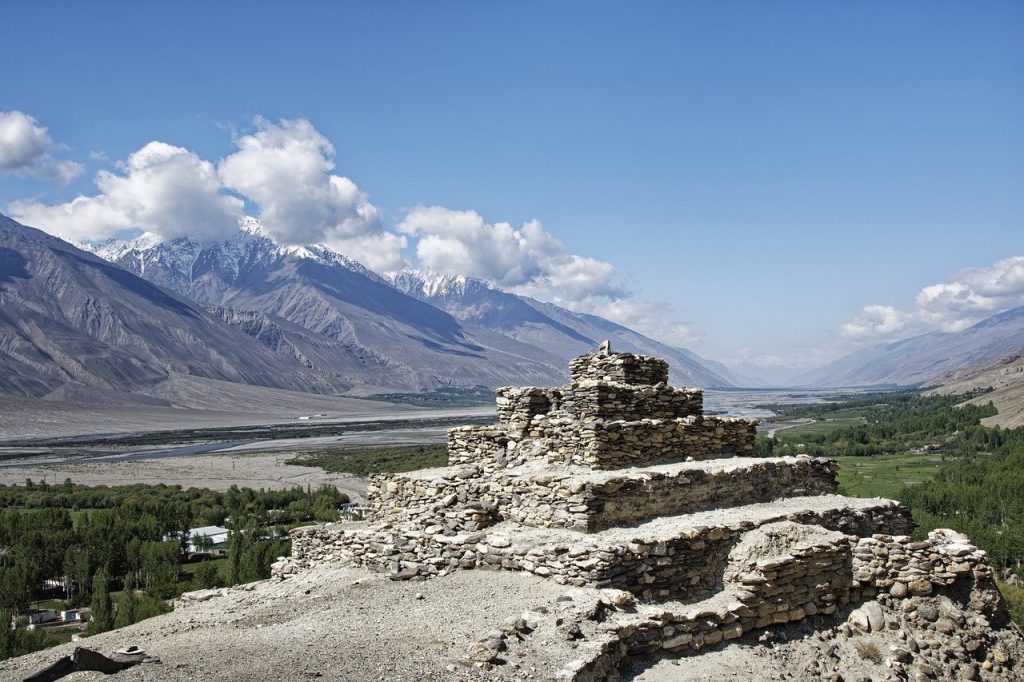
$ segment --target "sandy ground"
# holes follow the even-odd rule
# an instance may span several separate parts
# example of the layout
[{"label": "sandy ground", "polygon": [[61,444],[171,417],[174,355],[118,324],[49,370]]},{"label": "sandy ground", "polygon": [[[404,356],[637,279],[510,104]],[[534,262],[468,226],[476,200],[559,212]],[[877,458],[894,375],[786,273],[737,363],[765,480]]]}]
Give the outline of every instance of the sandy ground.
[{"label": "sandy ground", "polygon": [[27,477],[37,481],[45,480],[50,483],[61,483],[68,477],[75,483],[86,485],[121,485],[139,483],[176,485],[224,490],[234,485],[256,489],[285,489],[297,486],[315,488],[323,484],[331,484],[347,494],[354,501],[363,501],[366,488],[365,480],[346,474],[327,473],[318,468],[293,465],[285,463],[294,457],[294,452],[276,453],[206,455],[128,461],[72,463],[44,465],[27,464],[0,468],[0,484],[23,484]]},{"label": "sandy ground", "polygon": [[394,446],[444,443],[448,427],[431,426],[423,428],[383,428],[373,431],[352,431],[339,436],[262,440],[201,454],[163,455],[160,451],[173,452],[180,446],[150,447],[141,449],[147,454],[138,454],[133,450],[96,450],[97,456],[64,453],[60,450],[40,449],[41,454],[17,459],[6,459],[0,466],[0,484],[22,484],[27,479],[57,484],[69,478],[75,483],[86,485],[164,484],[225,490],[231,486],[272,489],[285,489],[297,486],[314,488],[327,483],[348,494],[353,501],[365,501],[366,480],[347,474],[329,473],[315,467],[298,466],[287,462],[304,451],[321,448],[349,448],[384,445]]},{"label": "sandy ground", "polygon": [[[0,442],[18,439],[47,438],[82,435],[148,432],[167,430],[277,424],[318,424],[349,421],[447,417],[493,412],[493,406],[479,408],[426,409],[377,401],[350,399],[335,399],[312,405],[307,409],[271,409],[265,405],[255,405],[251,411],[224,411],[137,405],[133,406],[89,405],[43,401],[19,401],[0,397]],[[326,415],[306,422],[297,421],[299,416]]]},{"label": "sandy ground", "polygon": [[[283,582],[267,581],[232,589],[219,596],[116,631],[0,663],[0,680],[20,679],[70,653],[75,646],[87,646],[105,653],[133,643],[161,661],[142,665],[117,674],[116,681],[254,680],[450,680],[510,677],[542,680],[572,657],[572,651],[561,637],[529,650],[529,657],[507,662],[497,674],[476,670],[465,660],[470,646],[502,623],[515,618],[531,605],[552,604],[567,588],[526,573],[465,571],[441,579],[423,582],[394,582],[379,574],[336,565],[322,566]],[[84,672],[64,679],[70,680],[112,680],[99,673]]]}]

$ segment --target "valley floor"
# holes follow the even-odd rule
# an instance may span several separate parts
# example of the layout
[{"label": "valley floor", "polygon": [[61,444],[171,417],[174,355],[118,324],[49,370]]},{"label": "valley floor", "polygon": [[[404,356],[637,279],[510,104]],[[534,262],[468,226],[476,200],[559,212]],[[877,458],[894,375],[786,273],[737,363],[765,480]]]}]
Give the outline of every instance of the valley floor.
[{"label": "valley floor", "polygon": [[[463,407],[438,409],[416,407],[373,400],[309,396],[308,402],[282,403],[277,407],[266,404],[254,404],[249,410],[238,407],[229,410],[191,409],[141,404],[90,404],[86,402],[56,402],[37,400],[32,401],[3,398],[0,411],[0,443],[20,440],[134,433],[188,429],[280,424],[293,426],[373,420],[423,419],[479,414],[482,408]],[[493,406],[486,411],[493,414]]]},{"label": "valley floor", "polygon": [[255,489],[289,489],[296,486],[315,489],[325,484],[333,485],[356,503],[365,500],[366,480],[347,474],[328,473],[319,468],[294,465],[287,462],[295,457],[293,452],[228,455],[208,455],[107,462],[72,462],[60,464],[36,464],[26,461],[15,466],[0,466],[0,485],[21,485],[28,479],[56,484],[70,478],[74,483],[93,486],[98,485],[164,484],[206,488],[223,492],[233,485]]}]

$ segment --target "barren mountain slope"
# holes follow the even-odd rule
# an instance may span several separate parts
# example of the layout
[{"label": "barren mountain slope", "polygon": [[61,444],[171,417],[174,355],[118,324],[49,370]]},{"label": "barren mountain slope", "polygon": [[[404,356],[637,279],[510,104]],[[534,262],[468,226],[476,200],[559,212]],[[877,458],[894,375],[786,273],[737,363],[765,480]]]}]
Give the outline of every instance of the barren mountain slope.
[{"label": "barren mountain slope", "polygon": [[164,379],[174,372],[212,379],[307,392],[334,393],[347,389],[345,383],[275,354],[254,339],[221,321],[190,301],[54,237],[0,216],[0,394],[40,397],[67,383],[107,390],[134,391]]},{"label": "barren mountain slope", "polygon": [[152,282],[172,289],[192,299],[219,308],[218,315],[278,353],[352,384],[352,393],[371,393],[386,390],[417,390],[451,386],[496,386],[514,383],[545,383],[562,378],[562,362],[547,351],[460,321],[437,308],[406,295],[350,259],[324,246],[279,247],[251,221],[233,239],[204,245],[185,238],[163,243],[146,236],[134,240],[110,242],[96,247],[96,253],[127,268]]},{"label": "barren mountain slope", "polygon": [[989,362],[1024,349],[1024,307],[1018,307],[990,317],[962,331],[953,333],[933,332],[891,343],[867,347],[794,379],[794,385],[831,387],[885,385],[918,386],[931,382],[936,376]]},{"label": "barren mountain slope", "polygon": [[1005,428],[1015,428],[1024,425],[1024,354],[1017,353],[1003,358],[995,362],[971,367],[941,375],[928,383],[933,387],[928,394],[964,394],[975,390],[992,388],[993,390],[968,402],[981,405],[992,402],[999,411],[997,415],[984,419],[983,423],[989,426],[999,426]]},{"label": "barren mountain slope", "polygon": [[404,271],[390,278],[395,287],[411,296],[444,310],[462,321],[487,328],[533,346],[543,348],[558,358],[563,365],[570,359],[593,348],[605,339],[611,340],[613,348],[617,351],[654,355],[668,360],[671,368],[671,378],[674,384],[720,388],[742,384],[743,380],[729,375],[725,367],[710,363],[688,351],[674,348],[598,316],[574,312],[556,305],[503,291],[477,279],[450,275],[432,275],[411,271]]}]

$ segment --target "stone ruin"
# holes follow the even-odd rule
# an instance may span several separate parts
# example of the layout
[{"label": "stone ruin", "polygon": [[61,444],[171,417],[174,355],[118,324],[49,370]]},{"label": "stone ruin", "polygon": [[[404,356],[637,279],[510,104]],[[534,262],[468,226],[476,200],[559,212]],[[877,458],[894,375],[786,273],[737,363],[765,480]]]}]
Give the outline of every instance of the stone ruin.
[{"label": "stone ruin", "polygon": [[667,362],[647,356],[602,350],[571,361],[571,383],[560,388],[498,388],[496,425],[453,428],[448,435],[449,466],[370,478],[368,520],[300,528],[292,532],[292,555],[273,566],[278,579],[317,563],[343,561],[390,573],[393,579],[421,580],[469,569],[522,571],[575,588],[597,588],[608,611],[621,611],[619,621],[560,675],[572,679],[602,679],[631,656],[651,654],[686,655],[755,630],[846,610],[875,595],[922,596],[964,582],[992,581],[986,556],[954,532],[936,530],[927,541],[912,542],[910,510],[896,501],[838,496],[835,461],[807,456],[754,458],[756,421],[705,416],[701,389],[669,387]]}]

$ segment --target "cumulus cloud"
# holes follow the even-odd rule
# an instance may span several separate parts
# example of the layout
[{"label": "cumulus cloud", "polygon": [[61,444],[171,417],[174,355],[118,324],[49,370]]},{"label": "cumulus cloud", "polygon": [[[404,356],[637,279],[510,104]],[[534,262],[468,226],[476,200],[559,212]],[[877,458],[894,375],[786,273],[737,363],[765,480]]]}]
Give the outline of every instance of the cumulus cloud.
[{"label": "cumulus cloud", "polygon": [[[186,236],[202,241],[216,241],[234,235],[247,207],[255,209],[264,232],[282,245],[324,244],[384,274],[406,267],[403,250],[413,241],[419,266],[431,271],[464,275],[485,280],[504,289],[611,319],[671,344],[688,345],[697,337],[671,306],[637,299],[618,281],[612,264],[571,252],[536,219],[516,227],[506,222],[489,223],[478,213],[425,205],[408,211],[393,233],[384,228],[380,212],[353,180],[335,173],[335,148],[309,121],[298,119],[273,122],[257,118],[252,132],[234,137],[235,150],[215,164],[184,148],[158,141],[149,142],[110,170],[100,170],[95,177],[96,192],[54,206],[30,200],[14,202],[7,209],[18,220],[72,240],[93,240],[111,237],[126,229],[140,229],[165,239]],[[28,117],[16,121],[19,131],[0,151],[0,168],[24,168],[47,156],[52,145],[45,130]]]},{"label": "cumulus cloud", "polygon": [[843,335],[853,338],[867,338],[896,335],[908,330],[914,322],[913,315],[907,314],[887,305],[869,305],[864,307],[855,319],[842,326]]},{"label": "cumulus cloud", "polygon": [[419,263],[430,271],[464,275],[485,280],[503,288],[528,295],[572,301],[582,301],[595,297],[620,298],[626,294],[624,288],[613,281],[614,268],[608,263],[582,256],[567,253],[563,244],[547,231],[539,221],[532,220],[517,228],[506,222],[487,223],[478,212],[470,210],[453,210],[438,206],[413,208],[399,224],[398,230],[417,239],[415,252]]},{"label": "cumulus cloud", "polygon": [[586,300],[576,306],[579,311],[600,316],[623,325],[664,343],[678,347],[690,346],[699,342],[701,337],[693,328],[690,323],[680,320],[678,311],[668,303],[642,300],[634,297],[624,297],[610,300]]},{"label": "cumulus cloud", "polygon": [[564,245],[536,220],[528,221],[518,228],[507,222],[488,223],[477,211],[430,206],[411,209],[398,226],[398,231],[416,239],[415,255],[420,265],[428,271],[464,275],[485,280],[505,290],[558,304],[576,311],[599,315],[667,343],[681,346],[695,343],[699,338],[689,324],[680,320],[678,312],[668,304],[638,299],[616,279],[615,268],[609,263],[585,256],[568,253]]},{"label": "cumulus cloud", "polygon": [[[66,203],[49,205],[34,201],[16,201],[7,208],[16,219],[64,237],[79,240],[103,239],[129,228],[137,228],[169,240],[183,235],[202,241],[222,240],[236,233],[247,199],[256,207],[264,231],[282,246],[323,243],[381,272],[395,271],[406,265],[402,255],[407,238],[384,230],[378,210],[351,179],[333,173],[335,152],[331,143],[306,120],[285,120],[275,123],[256,118],[254,133],[235,138],[236,150],[215,165],[184,148],[157,141],[150,142],[117,165],[116,171],[98,171],[95,181],[98,194],[81,195]],[[37,127],[35,136],[21,134],[18,146],[11,144],[0,159],[9,165],[30,163],[49,147],[45,130]]]},{"label": "cumulus cloud", "polygon": [[24,223],[36,226],[63,237],[82,240],[107,238],[126,228],[139,228],[168,239],[180,236],[191,236],[207,240],[224,239],[237,231],[243,212],[243,200],[223,193],[214,165],[184,148],[155,141],[147,144],[119,164],[119,172],[101,171],[96,176],[97,195],[89,196],[80,195],[65,204],[50,205],[29,201],[14,202],[9,208],[15,218]]},{"label": "cumulus cloud", "polygon": [[1013,307],[1024,305],[1024,256],[1013,256],[996,262],[993,266],[967,268],[955,274],[950,281],[926,286],[916,295],[915,310],[901,311],[889,305],[867,305],[854,320],[842,326],[843,334],[853,339],[869,340],[890,338],[929,330],[960,331],[983,319]]},{"label": "cumulus cloud", "polygon": [[263,119],[255,119],[256,131],[235,139],[237,151],[222,160],[217,169],[225,186],[249,198],[258,205],[260,222],[269,235],[284,244],[306,244],[311,243],[348,244],[350,248],[371,249],[371,260],[392,264],[398,261],[405,241],[396,235],[384,233],[378,210],[351,179],[333,174],[335,150],[332,144],[307,120],[282,120],[276,124]]},{"label": "cumulus cloud", "polygon": [[345,237],[329,236],[322,242],[335,250],[356,260],[372,271],[379,273],[394,273],[408,266],[401,252],[407,246],[405,237],[384,231],[353,237]]},{"label": "cumulus cloud", "polygon": [[84,167],[72,161],[56,159],[52,156],[56,148],[47,130],[32,116],[16,110],[0,111],[0,171],[30,175],[50,180],[63,186],[84,172]]}]

